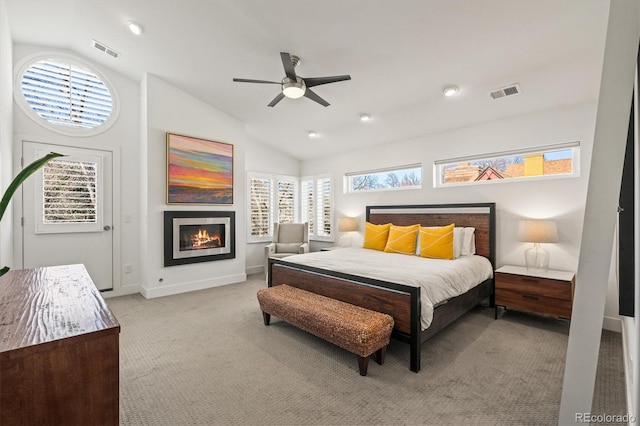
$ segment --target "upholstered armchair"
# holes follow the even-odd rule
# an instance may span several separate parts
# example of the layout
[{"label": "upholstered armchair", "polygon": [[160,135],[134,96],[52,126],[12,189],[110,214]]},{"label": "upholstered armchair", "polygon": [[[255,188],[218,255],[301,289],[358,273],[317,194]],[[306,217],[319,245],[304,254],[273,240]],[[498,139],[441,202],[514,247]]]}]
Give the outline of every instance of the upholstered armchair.
[{"label": "upholstered armchair", "polygon": [[273,242],[269,244],[265,247],[265,256],[264,263],[266,275],[268,272],[268,257],[281,258],[296,254],[309,253],[308,234],[308,222],[303,223],[278,223],[274,224],[274,233]]}]

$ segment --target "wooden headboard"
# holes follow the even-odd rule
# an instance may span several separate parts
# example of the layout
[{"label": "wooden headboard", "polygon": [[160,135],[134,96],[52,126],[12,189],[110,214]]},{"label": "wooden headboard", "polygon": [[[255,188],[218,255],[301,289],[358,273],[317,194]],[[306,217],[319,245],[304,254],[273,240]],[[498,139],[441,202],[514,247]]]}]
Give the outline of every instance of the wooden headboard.
[{"label": "wooden headboard", "polygon": [[495,226],[495,203],[469,203],[465,204],[414,205],[376,206],[366,206],[366,221],[375,224],[391,223],[395,225],[404,226],[418,224],[422,226],[444,226],[453,223],[458,227],[475,227],[476,254],[487,257],[495,268],[496,241]]}]

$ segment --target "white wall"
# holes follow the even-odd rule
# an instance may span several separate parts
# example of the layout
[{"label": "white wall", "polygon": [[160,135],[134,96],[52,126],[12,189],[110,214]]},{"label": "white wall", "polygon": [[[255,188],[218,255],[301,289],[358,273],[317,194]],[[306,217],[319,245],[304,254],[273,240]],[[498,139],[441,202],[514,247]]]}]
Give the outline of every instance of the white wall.
[{"label": "white wall", "polygon": [[[39,46],[12,45],[2,0],[0,28],[0,134],[0,185],[7,186],[12,177],[12,168],[18,170],[23,140],[114,151],[114,175],[121,184],[114,191],[115,204],[120,210],[113,215],[122,219],[115,225],[114,263],[120,267],[114,273],[114,291],[105,293],[106,297],[140,291],[150,297],[243,280],[245,271],[262,272],[264,244],[246,244],[246,170],[298,176],[300,162],[255,140],[245,141],[244,124],[237,120],[167,84],[154,76],[144,76],[141,83],[134,82],[84,56],[69,51]],[[203,208],[193,207],[167,206],[165,202],[166,131],[231,142],[235,148],[234,171],[234,205],[230,208],[236,212],[236,260],[163,268],[161,219],[163,210],[197,210]],[[109,79],[120,98],[120,114],[116,123],[106,132],[89,138],[67,137],[50,131],[37,124],[15,105],[12,94],[14,66],[30,55],[38,52],[58,52],[77,57],[93,66]],[[22,267],[22,239],[20,224],[11,222],[13,210],[8,209],[0,229],[0,262],[13,267]],[[20,216],[21,193],[16,193],[14,205],[16,217]],[[125,263],[133,266],[133,273],[123,273]],[[124,216],[130,216],[133,221],[124,223]],[[208,271],[213,266],[215,275]]]},{"label": "white wall", "polygon": [[620,187],[628,132],[630,104],[632,98],[640,32],[640,4],[635,0],[621,0],[610,3],[610,9],[594,136],[593,157],[585,206],[584,223],[571,324],[568,343],[559,419],[559,424],[582,424],[576,413],[589,413],[591,409],[597,368],[607,284],[616,222]]},{"label": "white wall", "polygon": [[[141,145],[147,149],[141,154],[146,160],[146,177],[146,190],[145,222],[140,234],[144,239],[142,258],[146,260],[143,265],[145,278],[141,291],[145,297],[155,297],[244,281],[246,277],[245,268],[246,234],[242,228],[246,220],[245,181],[245,158],[246,146],[243,123],[194,97],[187,94],[153,75],[147,74],[143,82],[145,86],[141,93],[147,97],[141,103],[145,105],[146,139]],[[222,206],[166,205],[166,136],[168,132],[234,144],[234,205]],[[164,210],[197,211],[235,211],[236,229],[235,259],[163,267],[163,214]]]},{"label": "white wall", "polygon": [[[556,218],[558,223],[559,243],[544,245],[551,252],[550,269],[576,271],[582,235],[582,228],[593,142],[596,106],[595,102],[554,110],[550,110],[481,124],[351,152],[338,156],[302,162],[301,175],[330,172],[335,182],[335,216],[358,216],[361,225],[358,237],[353,238],[353,245],[361,243],[366,205],[459,203],[470,202],[495,202],[497,210],[497,267],[507,264],[524,265],[524,251],[528,244],[517,241],[517,226],[519,218]],[[432,164],[437,160],[566,142],[578,140],[581,144],[580,177],[515,182],[501,181],[492,183],[442,188],[433,188]],[[421,162],[423,166],[423,184],[421,189],[350,194],[345,194],[342,188],[344,173],[408,164]],[[613,274],[608,287],[604,327],[619,332],[621,325],[617,307],[617,285]],[[316,250],[323,244],[311,242],[312,249]],[[336,244],[342,236],[336,235]]]},{"label": "white wall", "polygon": [[[249,138],[247,139],[246,162],[246,172],[257,172],[295,176],[299,176],[300,168],[300,161],[283,153],[270,148],[263,144]],[[264,273],[264,248],[267,243],[247,243],[246,262],[246,269],[248,274]],[[248,224],[245,223],[243,231],[248,232]]]},{"label": "white wall", "polygon": [[[547,111],[495,121],[356,151],[337,156],[302,162],[302,175],[326,172],[332,173],[336,189],[335,196],[336,216],[357,216],[363,225],[366,205],[387,204],[424,204],[482,202],[495,202],[497,209],[497,267],[507,264],[524,265],[524,250],[528,245],[517,241],[517,222],[521,217],[544,218],[557,218],[560,243],[544,245],[551,253],[550,268],[576,271],[593,138],[596,103],[589,103],[567,108]],[[433,188],[432,164],[436,160],[565,142],[579,140],[581,144],[581,177],[516,182],[512,181],[441,188]],[[423,167],[423,184],[421,189],[349,194],[342,192],[343,173],[408,164],[421,162]]]},{"label": "white wall", "polygon": [[[139,88],[138,84],[103,66],[99,66],[88,58],[70,51],[26,45],[14,44],[13,49],[14,66],[18,66],[27,56],[42,52],[57,52],[79,58],[101,71],[112,84],[119,97],[120,109],[117,121],[106,131],[98,135],[87,137],[75,137],[60,135],[41,126],[30,118],[14,103],[13,131],[14,135],[14,170],[20,170],[19,161],[23,141],[30,141],[51,144],[112,151],[114,160],[114,206],[119,207],[114,213],[114,219],[119,218],[119,222],[113,222],[114,242],[114,265],[120,266],[126,264],[133,264],[133,272],[124,274],[121,267],[114,272],[114,295],[137,292],[140,279],[140,243],[137,229],[140,223],[139,197],[140,193],[138,171],[140,158],[138,149],[139,141]],[[17,220],[14,223],[14,232],[15,262],[17,268],[22,266],[22,246],[21,229]],[[15,217],[20,217],[20,204],[21,194],[16,193],[14,208]],[[124,215],[132,217],[132,223],[124,223]]]},{"label": "white wall", "polygon": [[[12,163],[13,151],[12,147],[13,117],[12,107],[13,103],[12,92],[12,41],[7,20],[5,0],[1,0],[0,5],[0,194],[4,194],[5,190],[12,180]],[[3,219],[0,223],[0,268],[6,266],[13,267],[13,250],[12,245],[13,241],[12,228],[12,210],[10,206],[5,213]]]}]

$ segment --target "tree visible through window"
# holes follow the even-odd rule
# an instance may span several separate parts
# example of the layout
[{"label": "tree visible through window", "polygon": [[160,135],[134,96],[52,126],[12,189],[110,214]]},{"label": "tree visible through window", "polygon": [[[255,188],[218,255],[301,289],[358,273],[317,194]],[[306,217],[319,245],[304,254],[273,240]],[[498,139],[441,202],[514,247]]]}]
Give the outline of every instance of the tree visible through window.
[{"label": "tree visible through window", "polygon": [[422,169],[420,165],[411,165],[387,169],[382,169],[365,172],[355,172],[345,174],[347,190],[347,192],[355,192],[381,190],[406,189],[411,189],[420,188],[422,183]]},{"label": "tree visible through window", "polygon": [[446,160],[435,162],[436,174],[435,186],[443,186],[455,184],[505,180],[537,177],[568,176],[578,176],[579,142],[571,143],[518,151],[474,157],[461,158],[453,160]]}]

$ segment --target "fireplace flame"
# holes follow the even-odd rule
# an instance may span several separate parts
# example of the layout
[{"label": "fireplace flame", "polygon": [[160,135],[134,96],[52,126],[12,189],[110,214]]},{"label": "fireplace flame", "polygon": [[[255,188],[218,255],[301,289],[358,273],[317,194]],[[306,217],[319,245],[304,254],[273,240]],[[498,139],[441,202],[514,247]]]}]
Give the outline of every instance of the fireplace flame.
[{"label": "fireplace flame", "polygon": [[194,234],[191,240],[193,247],[199,247],[205,245],[211,245],[211,243],[216,242],[217,246],[220,247],[222,246],[220,235],[216,234],[210,235],[206,229],[199,229],[197,234]]}]

